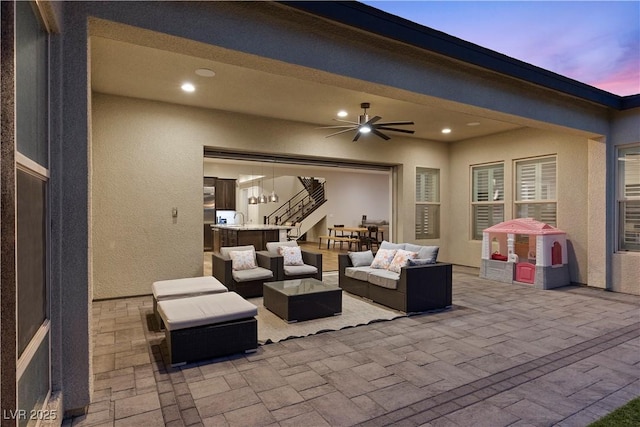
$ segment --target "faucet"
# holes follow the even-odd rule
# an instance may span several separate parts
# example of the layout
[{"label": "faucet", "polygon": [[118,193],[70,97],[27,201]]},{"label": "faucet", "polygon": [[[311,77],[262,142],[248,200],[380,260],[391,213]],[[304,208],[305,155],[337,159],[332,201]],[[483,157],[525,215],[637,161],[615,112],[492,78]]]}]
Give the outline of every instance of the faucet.
[{"label": "faucet", "polygon": [[236,211],[234,215],[234,221],[236,217],[239,213],[242,217],[242,221],[241,225],[244,226],[245,224],[245,217],[243,212],[237,211]]}]

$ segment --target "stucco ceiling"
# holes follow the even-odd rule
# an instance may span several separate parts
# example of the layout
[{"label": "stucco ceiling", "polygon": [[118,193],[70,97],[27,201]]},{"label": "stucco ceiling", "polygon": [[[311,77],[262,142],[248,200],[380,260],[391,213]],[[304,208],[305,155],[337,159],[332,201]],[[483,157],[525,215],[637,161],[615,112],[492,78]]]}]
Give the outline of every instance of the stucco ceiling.
[{"label": "stucco ceiling", "polygon": [[[322,83],[308,78],[299,78],[269,70],[212,60],[202,56],[179,53],[189,51],[173,45],[171,50],[165,50],[93,35],[91,39],[91,82],[93,91],[104,93],[253,115],[309,123],[320,127],[340,124],[333,121],[338,110],[344,109],[349,112],[348,120],[357,120],[357,115],[361,114],[360,103],[371,102],[370,116],[379,115],[386,121],[415,121],[413,137],[438,141],[456,141],[498,133],[522,127],[518,124],[488,118],[491,114],[483,115],[457,111],[451,104],[434,100],[418,103],[405,101],[399,96],[394,98],[353,88]],[[200,68],[212,69],[216,74],[210,78],[197,76],[194,71]],[[194,93],[186,93],[179,88],[184,81],[190,81],[197,87]],[[348,133],[335,137],[350,141],[353,135]],[[445,127],[452,128],[452,133],[445,135],[440,132]],[[328,135],[332,130],[318,129],[319,134]],[[391,138],[398,134],[387,132]]]}]

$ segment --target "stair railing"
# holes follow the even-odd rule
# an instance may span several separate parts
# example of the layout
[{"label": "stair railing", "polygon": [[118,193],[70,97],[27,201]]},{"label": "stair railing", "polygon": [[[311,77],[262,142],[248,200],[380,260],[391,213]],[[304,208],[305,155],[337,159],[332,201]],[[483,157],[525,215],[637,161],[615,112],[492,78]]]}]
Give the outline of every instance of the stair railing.
[{"label": "stair railing", "polygon": [[289,222],[291,223],[300,222],[326,201],[325,188],[325,183],[317,180],[315,185],[306,185],[305,188],[296,194],[271,213],[271,214],[264,216],[264,223],[280,225]]}]

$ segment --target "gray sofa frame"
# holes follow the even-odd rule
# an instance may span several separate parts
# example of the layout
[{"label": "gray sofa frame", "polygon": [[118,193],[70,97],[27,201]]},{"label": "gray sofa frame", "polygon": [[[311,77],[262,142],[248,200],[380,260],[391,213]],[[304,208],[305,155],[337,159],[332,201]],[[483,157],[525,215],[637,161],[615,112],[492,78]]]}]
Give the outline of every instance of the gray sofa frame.
[{"label": "gray sofa frame", "polygon": [[[219,252],[212,253],[212,264],[213,276],[217,279],[231,291],[234,291],[244,298],[259,297],[263,295],[263,282],[276,281],[278,274],[278,256],[272,255],[265,251],[256,251],[256,261],[258,266],[271,270],[273,273],[273,278],[241,282],[236,282],[232,275],[232,263],[231,259],[223,257]],[[282,257],[279,257],[281,262]]]},{"label": "gray sofa frame", "polygon": [[345,276],[345,268],[353,266],[348,254],[338,254],[339,266],[339,286],[345,291],[371,300],[375,302],[403,312],[410,313],[446,308],[452,306],[452,265],[447,263],[439,263],[425,265],[402,267],[398,285],[396,289],[390,289],[375,285],[368,282]]}]

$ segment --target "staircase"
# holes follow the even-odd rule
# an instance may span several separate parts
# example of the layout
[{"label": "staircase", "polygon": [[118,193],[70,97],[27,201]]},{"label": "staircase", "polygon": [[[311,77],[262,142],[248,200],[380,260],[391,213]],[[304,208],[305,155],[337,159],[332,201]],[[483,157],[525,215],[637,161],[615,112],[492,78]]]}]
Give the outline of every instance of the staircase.
[{"label": "staircase", "polygon": [[325,191],[325,182],[313,177],[298,177],[304,188],[269,215],[264,217],[264,223],[280,225],[288,223],[294,224],[298,222],[302,223],[301,234],[307,231],[327,214],[321,214],[320,218],[313,221],[320,213],[318,210],[327,201]]}]

